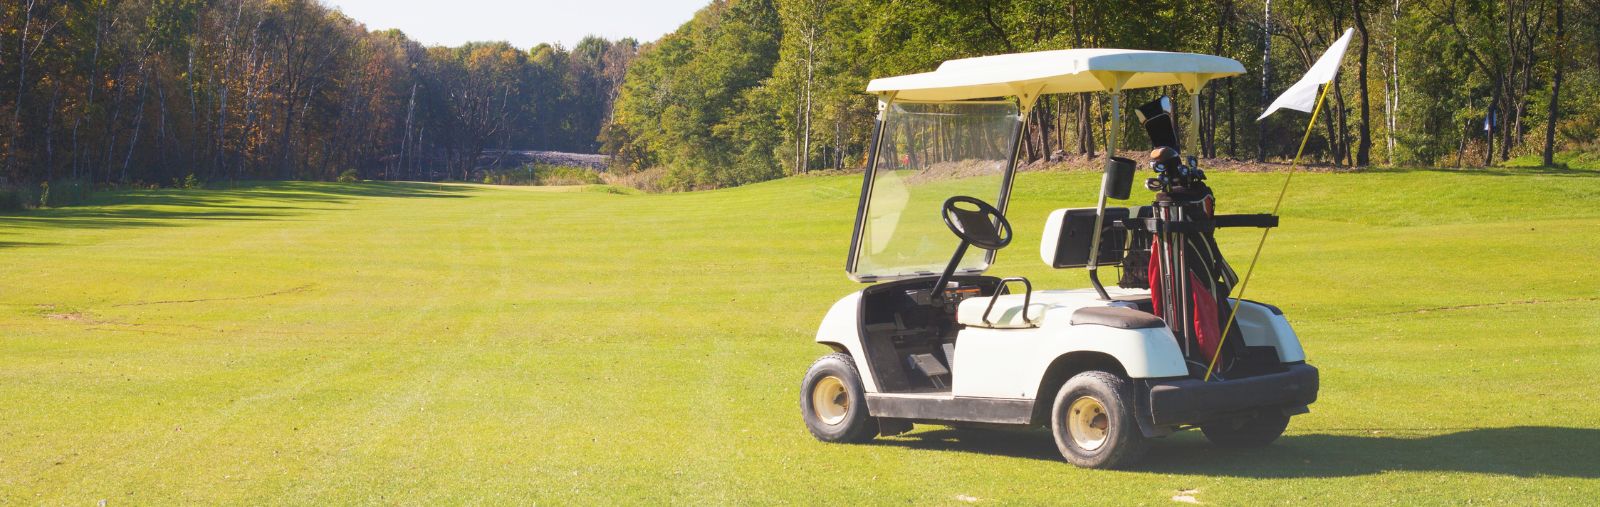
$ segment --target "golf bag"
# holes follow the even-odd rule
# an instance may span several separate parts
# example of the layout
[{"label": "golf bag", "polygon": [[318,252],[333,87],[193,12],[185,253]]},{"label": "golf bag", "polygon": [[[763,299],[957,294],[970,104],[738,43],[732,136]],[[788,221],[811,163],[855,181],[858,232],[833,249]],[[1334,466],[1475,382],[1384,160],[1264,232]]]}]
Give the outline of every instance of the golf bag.
[{"label": "golf bag", "polygon": [[[1179,341],[1192,370],[1202,370],[1220,354],[1219,365],[1243,353],[1244,347],[1236,329],[1230,330],[1231,339],[1223,341],[1223,328],[1231,308],[1227,299],[1239,279],[1217,247],[1215,240],[1215,197],[1192,156],[1186,165],[1176,148],[1176,130],[1171,118],[1170,100],[1164,97],[1139,108],[1141,120],[1154,143],[1161,143],[1150,154],[1150,164],[1157,176],[1146,181],[1146,187],[1156,192],[1154,201],[1128,229],[1130,236],[1120,285],[1126,288],[1149,288],[1151,293],[1152,313],[1163,318]],[[1224,343],[1229,345],[1226,350],[1218,348]]]},{"label": "golf bag", "polygon": [[[1202,184],[1203,195],[1160,192],[1151,207],[1153,218],[1165,225],[1149,235],[1149,251],[1146,277],[1151,293],[1154,313],[1167,321],[1170,329],[1183,343],[1186,359],[1210,362],[1219,352],[1223,326],[1229,307],[1227,299],[1239,279],[1215,245],[1213,217],[1214,198]],[[1243,340],[1231,340],[1231,345],[1240,346]]]}]

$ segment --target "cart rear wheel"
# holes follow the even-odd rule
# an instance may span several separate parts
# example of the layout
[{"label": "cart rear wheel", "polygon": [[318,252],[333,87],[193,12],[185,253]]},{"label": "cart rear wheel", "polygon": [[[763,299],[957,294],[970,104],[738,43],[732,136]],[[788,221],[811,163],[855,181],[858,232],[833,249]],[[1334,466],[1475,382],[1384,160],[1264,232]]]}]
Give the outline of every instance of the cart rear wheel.
[{"label": "cart rear wheel", "polygon": [[1271,443],[1284,433],[1290,418],[1278,411],[1266,411],[1252,418],[1247,419],[1204,424],[1201,429],[1206,438],[1214,444],[1223,447],[1241,448],[1262,447]]},{"label": "cart rear wheel", "polygon": [[1117,468],[1135,463],[1143,454],[1149,444],[1139,429],[1133,413],[1133,387],[1125,380],[1113,374],[1099,371],[1089,371],[1074,376],[1058,391],[1053,404],[1051,427],[1057,446],[1065,459],[1075,465],[1087,468]]},{"label": "cart rear wheel", "polygon": [[858,371],[852,358],[846,354],[834,353],[821,358],[814,363],[806,374],[802,383],[800,400],[803,419],[812,435],[821,441],[858,443],[868,441],[875,437],[879,431],[877,421],[868,414],[864,392]]}]

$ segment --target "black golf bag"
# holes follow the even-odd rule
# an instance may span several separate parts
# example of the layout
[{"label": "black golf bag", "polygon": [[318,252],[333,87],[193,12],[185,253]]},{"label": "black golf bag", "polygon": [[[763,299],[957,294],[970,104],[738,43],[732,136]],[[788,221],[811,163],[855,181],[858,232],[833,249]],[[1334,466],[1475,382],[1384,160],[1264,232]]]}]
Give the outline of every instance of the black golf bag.
[{"label": "black golf bag", "polygon": [[1150,154],[1150,165],[1157,176],[1146,180],[1146,187],[1157,193],[1151,206],[1140,208],[1139,216],[1122,222],[1129,235],[1119,286],[1127,288],[1150,288],[1153,313],[1163,318],[1179,341],[1192,370],[1204,371],[1211,360],[1220,353],[1219,372],[1231,357],[1244,354],[1244,345],[1235,326],[1228,341],[1222,339],[1223,328],[1231,308],[1227,299],[1239,279],[1215,244],[1214,231],[1219,226],[1215,212],[1215,197],[1192,156],[1186,164],[1178,151],[1170,99],[1162,98],[1139,107],[1139,116],[1156,147]]}]

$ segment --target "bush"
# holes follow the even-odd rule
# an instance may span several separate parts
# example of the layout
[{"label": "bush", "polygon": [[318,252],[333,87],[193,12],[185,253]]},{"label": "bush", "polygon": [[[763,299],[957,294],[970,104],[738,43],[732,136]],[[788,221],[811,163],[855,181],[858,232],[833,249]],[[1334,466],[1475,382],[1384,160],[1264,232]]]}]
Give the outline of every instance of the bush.
[{"label": "bush", "polygon": [[564,185],[585,185],[602,183],[600,175],[589,168],[536,164],[511,169],[486,172],[483,180],[484,184],[511,185],[539,185],[543,186]]},{"label": "bush", "polygon": [[336,181],[340,183],[354,183],[362,181],[358,173],[355,169],[347,169],[336,176]]},{"label": "bush", "polygon": [[534,166],[523,166],[511,169],[487,171],[482,182],[486,184],[505,185],[537,185],[536,171]]},{"label": "bush", "polygon": [[597,184],[601,183],[601,179],[595,171],[583,167],[549,166],[535,166],[535,174],[538,185],[578,185]]},{"label": "bush", "polygon": [[174,178],[174,187],[182,189],[199,189],[203,187],[203,183],[192,173],[191,173],[182,178]]},{"label": "bush", "polygon": [[27,206],[26,200],[21,190],[17,188],[0,188],[0,212],[23,211]]},{"label": "bush", "polygon": [[88,200],[92,190],[92,185],[85,180],[68,178],[54,181],[42,183],[38,203],[39,207],[62,207],[81,203]]},{"label": "bush", "polygon": [[669,190],[663,181],[667,171],[664,167],[658,167],[625,174],[608,172],[602,175],[604,182],[608,184],[623,187],[631,188],[650,193],[659,193]]}]

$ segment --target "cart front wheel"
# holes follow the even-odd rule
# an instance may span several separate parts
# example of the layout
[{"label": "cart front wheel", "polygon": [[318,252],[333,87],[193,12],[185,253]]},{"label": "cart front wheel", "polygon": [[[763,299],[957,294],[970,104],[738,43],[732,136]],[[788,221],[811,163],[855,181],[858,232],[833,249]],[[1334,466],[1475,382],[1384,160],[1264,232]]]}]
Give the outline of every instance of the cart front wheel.
[{"label": "cart front wheel", "polygon": [[879,431],[877,421],[868,414],[864,391],[859,373],[852,358],[847,354],[835,353],[819,358],[806,374],[802,383],[800,400],[802,415],[808,429],[813,436],[822,441],[858,443],[868,441],[875,437]]}]

